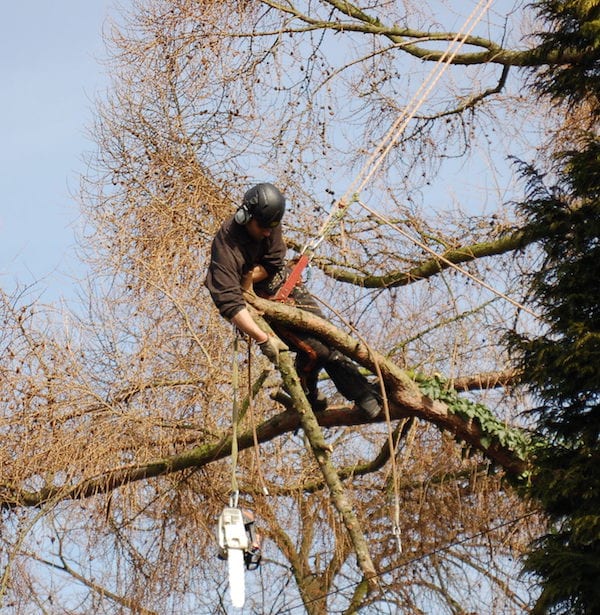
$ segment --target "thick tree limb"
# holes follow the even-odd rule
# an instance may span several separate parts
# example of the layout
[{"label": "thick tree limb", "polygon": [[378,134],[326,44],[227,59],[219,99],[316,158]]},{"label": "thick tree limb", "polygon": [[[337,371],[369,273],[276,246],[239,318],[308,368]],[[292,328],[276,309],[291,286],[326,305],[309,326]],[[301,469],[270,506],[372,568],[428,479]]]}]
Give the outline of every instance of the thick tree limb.
[{"label": "thick tree limb", "polygon": [[[0,486],[0,508],[6,509],[20,507],[38,507],[51,500],[82,499],[108,493],[120,487],[134,482],[193,468],[201,468],[228,457],[231,453],[232,438],[228,437],[217,442],[201,444],[183,453],[143,463],[120,467],[70,486],[46,488],[38,491],[28,491],[5,484]],[[296,410],[290,409],[276,415],[259,425],[256,430],[257,441],[262,444],[287,433],[297,430],[300,426],[300,418]],[[434,418],[432,422],[449,430],[452,426],[456,427],[453,434],[477,447],[478,430],[471,424],[445,418],[439,408],[445,406],[440,402],[432,402],[426,414]],[[375,422],[358,409],[334,409],[318,415],[318,422],[323,428],[367,424]],[[488,457],[503,467],[507,472],[519,475],[524,471],[526,464],[509,451],[491,447],[484,452]],[[390,420],[398,420],[411,416],[419,416],[419,412],[390,400]],[[238,435],[238,447],[240,451],[254,447],[253,431],[249,430]],[[462,423],[462,428],[458,428],[455,423]],[[347,477],[343,470],[341,478]],[[377,465],[379,458],[372,464]]]},{"label": "thick tree limb", "polygon": [[449,407],[441,401],[433,400],[422,394],[417,384],[401,369],[381,354],[359,342],[325,320],[308,312],[290,306],[248,295],[248,299],[254,307],[260,310],[267,320],[312,333],[374,373],[381,372],[393,416],[413,416],[432,423],[451,433],[458,439],[483,452],[490,459],[501,466],[510,474],[521,475],[527,465],[512,451],[495,441],[487,448],[482,442],[484,435],[482,430],[475,420],[466,420],[450,411]]},{"label": "thick tree limb", "polygon": [[[50,500],[83,499],[97,495],[109,493],[113,490],[130,483],[193,468],[200,468],[225,458],[231,454],[232,438],[229,436],[220,440],[198,445],[183,453],[142,463],[119,467],[93,478],[84,480],[74,485],[58,487],[49,487],[34,491],[23,490],[7,484],[0,485],[0,508],[37,507]],[[256,427],[257,442],[262,443],[270,441],[283,434],[295,431],[301,426],[299,414],[292,408],[276,415]],[[323,427],[330,427],[367,424],[372,421],[359,410],[345,409],[335,409],[319,415],[318,422]],[[253,430],[248,430],[238,435],[238,447],[240,451],[254,447]],[[393,420],[404,418],[408,415],[400,409],[391,408],[391,416]]]},{"label": "thick tree limb", "polygon": [[520,249],[537,240],[538,236],[530,231],[520,230],[491,241],[478,243],[448,250],[441,254],[439,258],[433,257],[406,271],[396,271],[380,275],[370,274],[362,275],[343,269],[326,265],[318,259],[314,259],[326,274],[338,281],[368,288],[388,288],[402,286],[434,276],[454,265],[469,262],[479,258],[501,254]]},{"label": "thick tree limb", "polygon": [[453,388],[458,391],[467,391],[484,390],[504,387],[516,383],[519,374],[514,370],[505,370],[507,371],[481,373],[474,376],[466,376],[454,379],[452,383]]},{"label": "thick tree limb", "polygon": [[[311,331],[371,371],[376,373],[376,364],[380,368],[387,392],[391,419],[397,420],[412,416],[433,423],[441,429],[449,431],[456,438],[483,452],[490,460],[504,468],[507,473],[520,476],[526,468],[526,463],[510,450],[494,442],[488,448],[481,444],[483,433],[476,421],[468,421],[452,413],[446,404],[430,399],[421,393],[416,383],[402,370],[383,356],[358,342],[328,322],[307,312],[285,305],[258,298],[252,295],[247,298],[270,321]],[[44,488],[37,491],[28,491],[9,484],[0,485],[0,508],[35,507],[54,499],[81,499],[107,493],[126,484],[191,468],[199,468],[231,455],[231,436],[218,441],[203,443],[183,453],[143,463],[116,468],[96,477],[72,485]],[[289,409],[260,424],[255,431],[259,443],[267,442],[285,433],[294,431],[301,426],[301,416],[293,409]],[[323,427],[358,425],[374,422],[359,410],[331,409],[314,419]],[[238,447],[242,451],[255,445],[251,430],[238,435]],[[481,379],[461,379],[454,384],[461,390],[471,389],[481,384]],[[492,379],[500,384],[511,381],[513,374],[489,376],[486,386],[490,386]],[[374,421],[382,421],[384,417],[379,417]]]},{"label": "thick tree limb", "polygon": [[[358,6],[345,0],[326,0],[334,9],[349,18],[345,21],[337,18],[320,19],[302,12],[289,3],[285,4],[271,0],[261,0],[262,3],[292,17],[303,25],[299,27],[291,26],[289,20],[280,30],[261,33],[270,36],[309,30],[331,30],[337,32],[353,32],[384,37],[396,45],[399,50],[425,61],[437,62],[444,56],[444,50],[425,47],[423,42],[438,41],[450,43],[456,39],[459,33],[455,32],[436,32],[421,30],[384,23],[379,19],[370,15]],[[493,63],[505,66],[530,67],[555,64],[578,63],[586,60],[586,56],[576,49],[551,52],[541,48],[518,49],[507,49],[487,38],[471,35],[464,38],[464,44],[479,49],[456,54],[451,63],[455,65],[469,65]],[[252,36],[258,36],[259,32],[253,31]]]}]

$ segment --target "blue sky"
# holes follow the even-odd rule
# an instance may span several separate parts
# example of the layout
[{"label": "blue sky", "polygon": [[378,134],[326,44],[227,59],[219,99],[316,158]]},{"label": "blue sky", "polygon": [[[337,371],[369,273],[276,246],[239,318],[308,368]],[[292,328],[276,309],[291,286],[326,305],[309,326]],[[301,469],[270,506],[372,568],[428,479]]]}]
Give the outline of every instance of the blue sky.
[{"label": "blue sky", "polygon": [[108,17],[114,14],[114,2],[110,0],[22,0],[18,2],[4,2],[0,33],[0,196],[0,287],[9,293],[17,284],[21,287],[35,283],[34,292],[48,302],[69,295],[73,279],[84,272],[74,253],[74,233],[78,220],[78,207],[73,195],[77,191],[78,175],[83,169],[82,154],[93,146],[86,136],[86,128],[92,123],[94,98],[106,88],[105,68],[100,61],[104,56],[102,30]]}]

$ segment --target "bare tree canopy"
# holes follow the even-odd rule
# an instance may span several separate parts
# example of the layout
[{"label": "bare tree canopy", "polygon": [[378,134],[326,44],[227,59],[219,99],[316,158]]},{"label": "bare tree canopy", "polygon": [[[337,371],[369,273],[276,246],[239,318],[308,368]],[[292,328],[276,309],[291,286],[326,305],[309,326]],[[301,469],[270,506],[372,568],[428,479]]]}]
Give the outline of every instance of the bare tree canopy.
[{"label": "bare tree canopy", "polygon": [[[132,10],[106,32],[112,85],[98,105],[93,133],[97,146],[81,184],[81,251],[92,272],[81,288],[82,308],[73,314],[51,312],[26,297],[2,296],[2,447],[0,451],[3,555],[2,604],[16,612],[226,613],[230,609],[224,563],[216,558],[215,520],[230,496],[233,462],[245,506],[253,509],[265,541],[262,568],[246,574],[248,613],[521,613],[536,600],[515,562],[545,521],[514,489],[528,477],[530,401],[519,390],[501,339],[507,329],[538,330],[544,326],[529,303],[523,280],[535,267],[541,228],[524,224],[512,203],[522,193],[512,159],[535,159],[542,169],[555,149],[590,119],[584,104],[566,110],[531,93],[528,69],[584,61],[580,50],[546,51],[537,34],[549,27],[524,2],[377,1],[153,0],[132,2]],[[321,301],[328,320],[249,294],[245,297],[265,328],[281,322],[310,330],[358,363],[385,398],[385,412],[374,421],[342,399],[326,379],[320,385],[330,398],[327,410],[315,417],[298,384],[290,356],[277,371],[244,339],[236,356],[233,328],[217,314],[203,285],[212,236],[252,182],[275,182],[289,201],[284,227],[291,260],[307,245],[315,246],[306,285]],[[406,117],[372,174],[366,166],[398,119]],[[240,399],[237,460],[232,459],[232,395]],[[335,221],[316,246],[324,221]],[[420,88],[442,70],[428,93]],[[233,362],[239,366],[239,382],[232,382]],[[369,180],[354,190],[361,175]]]}]

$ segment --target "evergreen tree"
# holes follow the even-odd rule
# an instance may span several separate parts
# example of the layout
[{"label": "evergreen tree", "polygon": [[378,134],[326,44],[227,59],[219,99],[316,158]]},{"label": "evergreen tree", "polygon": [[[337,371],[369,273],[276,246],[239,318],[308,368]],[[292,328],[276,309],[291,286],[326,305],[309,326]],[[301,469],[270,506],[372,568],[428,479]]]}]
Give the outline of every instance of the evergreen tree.
[{"label": "evergreen tree", "polygon": [[565,60],[563,65],[537,70],[533,86],[541,96],[547,96],[566,111],[585,112],[587,120],[569,140],[570,144],[556,155],[550,187],[546,177],[530,166],[522,168],[528,183],[527,201],[520,206],[533,228],[545,230],[541,245],[544,257],[541,267],[531,278],[531,292],[546,326],[544,332],[534,339],[513,333],[509,340],[522,374],[522,380],[540,402],[533,411],[539,432],[545,443],[536,456],[531,494],[541,502],[550,519],[550,531],[533,545],[525,561],[525,569],[539,577],[543,589],[533,613],[600,613],[600,306],[600,136],[598,132],[598,118],[600,113],[600,3],[596,0],[573,0],[568,2],[551,0],[537,3],[539,13],[550,25],[549,31],[541,35],[543,53],[552,50]]}]

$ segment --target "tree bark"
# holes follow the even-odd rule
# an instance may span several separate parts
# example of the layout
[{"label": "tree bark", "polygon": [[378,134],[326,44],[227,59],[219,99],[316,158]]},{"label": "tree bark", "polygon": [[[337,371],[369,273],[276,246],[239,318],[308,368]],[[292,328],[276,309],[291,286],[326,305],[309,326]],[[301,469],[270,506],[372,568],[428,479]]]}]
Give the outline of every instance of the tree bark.
[{"label": "tree bark", "polygon": [[[476,421],[464,419],[460,416],[451,412],[448,405],[440,401],[430,399],[421,392],[416,382],[409,377],[405,372],[378,352],[353,338],[322,318],[291,306],[257,297],[249,294],[246,299],[269,320],[312,333],[374,373],[381,373],[387,396],[394,418],[413,416],[432,423],[453,434],[456,438],[481,451],[490,459],[501,466],[510,474],[520,476],[528,465],[510,449],[494,441],[490,446],[482,446],[483,431]],[[380,415],[377,420],[384,420]]]},{"label": "tree bark", "polygon": [[[309,442],[314,455],[329,490],[332,502],[342,518],[357,557],[358,564],[371,591],[378,587],[377,573],[369,552],[367,542],[360,523],[354,511],[335,466],[331,460],[332,446],[327,443],[314,413],[307,399],[294,366],[290,352],[280,352],[279,368],[285,388],[292,400],[296,411],[299,415],[300,423]],[[254,316],[262,329],[272,334],[271,330],[262,318]]]}]

